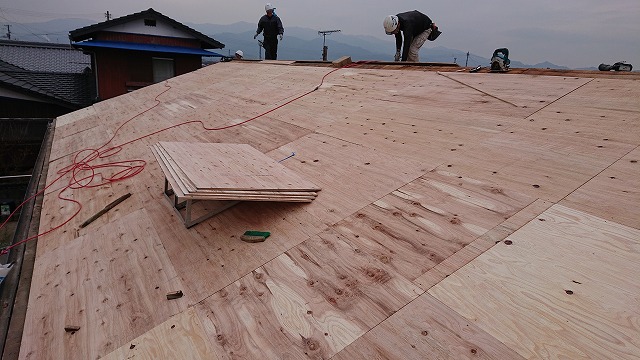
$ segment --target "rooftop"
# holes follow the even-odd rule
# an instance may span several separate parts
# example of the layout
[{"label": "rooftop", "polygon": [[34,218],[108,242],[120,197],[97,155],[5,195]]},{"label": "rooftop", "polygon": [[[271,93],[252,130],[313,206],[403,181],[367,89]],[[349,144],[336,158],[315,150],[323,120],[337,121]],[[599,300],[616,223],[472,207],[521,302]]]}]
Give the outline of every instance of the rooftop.
[{"label": "rooftop", "polygon": [[129,23],[135,21],[149,19],[163,21],[175,29],[181,30],[199,40],[201,48],[206,49],[219,49],[224,48],[224,44],[185,25],[150,8],[149,9],[117,18],[84,27],[70,31],[70,38],[75,42],[89,39],[93,37],[100,31],[107,31],[116,26]]},{"label": "rooftop", "polygon": [[[58,118],[48,160],[47,185],[40,218],[40,232],[61,227],[38,239],[36,259],[20,351],[20,359],[224,358],[405,359],[452,358],[565,358],[636,359],[640,351],[640,288],[637,281],[640,267],[640,85],[638,75],[591,72],[509,73],[468,73],[462,69],[363,64],[341,69],[280,62],[231,61],[214,65],[91,106]],[[165,176],[150,148],[160,142],[225,143],[248,144],[322,189],[311,203],[242,202],[188,229],[163,193]],[[82,149],[99,149],[105,156],[89,161],[97,176],[86,167],[74,177],[63,173]],[[239,240],[246,230],[270,231],[267,241],[254,243]],[[80,225],[126,193],[132,195],[86,227]]]},{"label": "rooftop", "polygon": [[36,72],[63,73],[71,73],[82,74],[86,69],[91,67],[91,63],[90,56],[76,49],[69,44],[61,44],[0,40],[0,59],[6,62],[20,66],[25,70]]},{"label": "rooftop", "polygon": [[69,45],[12,41],[0,40],[0,85],[27,95],[36,96],[71,109],[76,109],[90,104],[92,100],[91,80],[93,76],[90,71],[90,56],[85,54]]}]

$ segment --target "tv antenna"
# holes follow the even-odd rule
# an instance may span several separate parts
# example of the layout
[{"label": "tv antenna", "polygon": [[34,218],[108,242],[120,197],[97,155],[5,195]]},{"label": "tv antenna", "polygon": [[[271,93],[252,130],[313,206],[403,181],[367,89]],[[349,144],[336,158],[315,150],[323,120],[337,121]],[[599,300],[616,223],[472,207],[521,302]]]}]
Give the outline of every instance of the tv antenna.
[{"label": "tv antenna", "polygon": [[323,61],[327,61],[327,54],[328,48],[326,45],[326,35],[337,32],[339,32],[342,30],[328,30],[324,31],[318,31],[318,35],[322,35],[323,37],[323,42],[322,59]]}]

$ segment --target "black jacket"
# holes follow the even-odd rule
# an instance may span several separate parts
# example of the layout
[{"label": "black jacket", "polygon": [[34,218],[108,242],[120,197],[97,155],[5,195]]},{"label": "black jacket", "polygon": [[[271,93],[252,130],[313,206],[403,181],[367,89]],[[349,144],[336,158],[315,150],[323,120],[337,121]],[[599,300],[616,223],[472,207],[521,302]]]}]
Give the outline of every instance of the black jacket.
[{"label": "black jacket", "polygon": [[260,18],[256,32],[257,34],[261,33],[264,29],[264,37],[275,37],[280,34],[284,34],[284,29],[281,21],[279,17],[275,14],[273,14],[270,19],[266,14]]},{"label": "black jacket", "polygon": [[[409,49],[414,37],[420,34],[432,26],[432,20],[426,15],[423,14],[416,10],[397,14],[399,21],[399,28],[403,34],[399,33],[395,34],[396,40],[396,49],[402,49],[402,61],[406,61],[408,57]],[[404,48],[403,45],[403,35],[404,37]]]}]

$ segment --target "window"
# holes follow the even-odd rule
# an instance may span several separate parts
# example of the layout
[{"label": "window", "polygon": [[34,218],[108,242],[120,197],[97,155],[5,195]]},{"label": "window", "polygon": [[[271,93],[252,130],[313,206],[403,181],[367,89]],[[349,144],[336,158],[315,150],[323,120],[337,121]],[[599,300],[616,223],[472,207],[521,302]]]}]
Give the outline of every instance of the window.
[{"label": "window", "polygon": [[157,83],[173,77],[175,76],[174,65],[174,60],[169,58],[152,58],[153,75],[153,79],[154,83]]},{"label": "window", "polygon": [[144,19],[144,25],[146,26],[150,26],[155,27],[156,25],[156,20],[154,19]]}]

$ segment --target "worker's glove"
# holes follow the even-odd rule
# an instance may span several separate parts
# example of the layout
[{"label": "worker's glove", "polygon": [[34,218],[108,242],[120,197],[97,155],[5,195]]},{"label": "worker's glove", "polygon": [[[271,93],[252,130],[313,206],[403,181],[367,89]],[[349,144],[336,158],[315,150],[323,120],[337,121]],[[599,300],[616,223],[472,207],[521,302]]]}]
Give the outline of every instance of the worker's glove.
[{"label": "worker's glove", "polygon": [[256,33],[253,38],[256,39],[258,37],[259,33]]},{"label": "worker's glove", "polygon": [[400,51],[397,51],[395,54],[394,61],[398,62],[399,60],[400,62],[401,55]]},{"label": "worker's glove", "polygon": [[279,40],[282,40],[283,38],[283,34],[279,34]]}]

